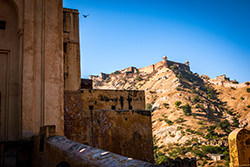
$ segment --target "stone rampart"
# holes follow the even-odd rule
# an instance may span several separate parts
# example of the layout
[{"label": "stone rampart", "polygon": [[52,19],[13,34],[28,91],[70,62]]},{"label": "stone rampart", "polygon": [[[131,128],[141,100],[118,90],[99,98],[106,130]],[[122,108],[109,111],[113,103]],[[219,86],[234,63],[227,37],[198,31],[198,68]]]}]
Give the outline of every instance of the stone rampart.
[{"label": "stone rampart", "polygon": [[153,162],[152,126],[151,119],[151,113],[147,110],[143,110],[145,107],[145,98],[144,91],[132,91],[110,90],[96,90],[82,89],[81,92],[65,92],[65,110],[64,114],[65,124],[65,136],[74,141],[109,151],[129,157],[149,162]]},{"label": "stone rampart", "polygon": [[172,68],[170,67],[174,65],[184,70],[188,70],[188,71],[190,70],[189,63],[189,62],[185,64],[181,63],[179,63],[167,60],[168,59],[164,58],[162,59],[164,60],[159,62],[146,67],[141,68],[140,67],[139,72],[152,73],[154,71],[159,69],[160,68],[165,67]]}]

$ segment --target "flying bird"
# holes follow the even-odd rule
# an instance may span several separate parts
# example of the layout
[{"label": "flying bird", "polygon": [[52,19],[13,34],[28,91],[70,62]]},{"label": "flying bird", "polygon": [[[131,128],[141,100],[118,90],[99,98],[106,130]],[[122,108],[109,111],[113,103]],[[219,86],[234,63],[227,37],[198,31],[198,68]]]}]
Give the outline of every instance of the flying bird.
[{"label": "flying bird", "polygon": [[89,13],[88,15],[83,15],[84,18],[88,18],[86,17],[89,16]]}]

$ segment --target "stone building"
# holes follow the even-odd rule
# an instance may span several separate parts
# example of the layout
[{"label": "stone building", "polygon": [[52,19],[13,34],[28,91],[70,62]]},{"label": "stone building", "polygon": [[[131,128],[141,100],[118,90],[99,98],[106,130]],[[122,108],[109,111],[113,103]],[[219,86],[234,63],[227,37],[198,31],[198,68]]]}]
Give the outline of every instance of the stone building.
[{"label": "stone building", "polygon": [[1,141],[15,141],[26,138],[28,139],[35,135],[39,134],[40,127],[47,125],[56,125],[56,134],[60,135],[64,135],[64,124],[63,117],[64,103],[63,99],[64,93],[63,62],[63,9],[61,0],[0,0],[0,20],[1,24],[0,33],[0,60],[1,64],[0,68],[1,115],[1,123],[0,127],[1,131]]},{"label": "stone building", "polygon": [[[144,91],[119,91],[97,90],[91,89],[91,81],[80,79],[80,67],[79,30],[79,14],[77,10],[69,9],[63,9],[63,0],[0,0],[0,148],[0,166],[56,166],[61,161],[66,160],[76,166],[97,166],[96,162],[86,160],[85,154],[81,154],[79,163],[71,156],[70,151],[78,150],[75,145],[86,148],[79,143],[90,145],[89,149],[94,151],[96,147],[110,151],[115,153],[144,161],[153,162],[151,115],[149,111],[144,110],[145,102]],[[122,163],[127,162],[141,164],[145,162],[136,161],[109,153],[110,157]],[[90,154],[95,157],[106,158],[97,150],[98,155]],[[70,148],[68,152],[60,146],[61,141],[65,147]],[[58,135],[68,137],[62,139]],[[50,141],[48,136],[54,136]]]}]

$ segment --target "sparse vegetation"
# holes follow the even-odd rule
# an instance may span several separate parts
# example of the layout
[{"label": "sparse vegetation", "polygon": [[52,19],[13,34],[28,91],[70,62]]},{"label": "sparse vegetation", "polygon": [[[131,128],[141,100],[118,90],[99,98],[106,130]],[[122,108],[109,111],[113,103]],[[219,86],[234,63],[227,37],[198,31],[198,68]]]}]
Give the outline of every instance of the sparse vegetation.
[{"label": "sparse vegetation", "polygon": [[114,72],[114,74],[121,74],[121,72],[117,70],[117,71]]},{"label": "sparse vegetation", "polygon": [[207,160],[205,158],[202,163],[202,167],[203,166],[207,163]]},{"label": "sparse vegetation", "polygon": [[204,108],[199,104],[198,104],[194,107],[197,108],[202,108],[200,109]]},{"label": "sparse vegetation", "polygon": [[146,106],[146,110],[151,110],[152,109],[152,105],[149,103],[147,103]]},{"label": "sparse vegetation", "polygon": [[179,75],[178,73],[177,78],[181,79],[182,77],[180,73]]},{"label": "sparse vegetation", "polygon": [[198,95],[197,95],[193,98],[193,102],[196,103],[200,101],[200,99]]},{"label": "sparse vegetation", "polygon": [[182,108],[184,115],[191,115],[192,111],[191,110],[191,106],[187,103],[183,106],[182,107]]},{"label": "sparse vegetation", "polygon": [[250,85],[250,82],[248,82],[244,83],[248,86]]},{"label": "sparse vegetation", "polygon": [[234,84],[239,84],[239,82],[235,80],[231,82]]},{"label": "sparse vegetation", "polygon": [[176,90],[179,91],[182,89],[180,87],[176,87]]},{"label": "sparse vegetation", "polygon": [[250,92],[250,88],[247,88],[246,90],[249,94]]},{"label": "sparse vegetation", "polygon": [[226,112],[228,113],[226,114],[233,115],[232,111],[228,110]]},{"label": "sparse vegetation", "polygon": [[167,109],[169,109],[169,104],[167,103],[163,103],[163,106]]},{"label": "sparse vegetation", "polygon": [[226,132],[230,132],[229,127],[230,125],[228,121],[226,120],[223,121],[218,123],[218,126],[223,130]]},{"label": "sparse vegetation", "polygon": [[174,120],[174,122],[179,123],[181,123],[185,121],[183,118],[179,117],[178,119]]},{"label": "sparse vegetation", "polygon": [[236,90],[236,88],[235,87],[231,87],[232,90]]},{"label": "sparse vegetation", "polygon": [[196,113],[192,113],[193,118],[196,118],[197,114]]},{"label": "sparse vegetation", "polygon": [[241,100],[244,100],[246,98],[242,97],[241,96]]},{"label": "sparse vegetation", "polygon": [[140,76],[136,76],[138,77],[134,80],[138,81],[142,81],[143,80]]},{"label": "sparse vegetation", "polygon": [[208,99],[215,99],[216,97],[216,91],[211,87],[208,86],[204,88],[206,88],[206,91]]},{"label": "sparse vegetation", "polygon": [[231,126],[235,127],[238,127],[239,126],[239,122],[237,118],[238,117],[235,117],[231,120],[233,121],[233,125]]},{"label": "sparse vegetation", "polygon": [[184,128],[180,126],[179,126],[178,125],[177,130],[180,130]]},{"label": "sparse vegetation", "polygon": [[173,104],[175,104],[176,108],[179,108],[182,102],[181,101],[177,101]]},{"label": "sparse vegetation", "polygon": [[197,124],[203,125],[204,121],[202,120],[198,121],[197,120]]},{"label": "sparse vegetation", "polygon": [[170,126],[174,123],[172,121],[165,118],[164,121]]},{"label": "sparse vegetation", "polygon": [[110,76],[109,78],[108,76],[105,80],[106,83],[109,83],[111,80]]}]

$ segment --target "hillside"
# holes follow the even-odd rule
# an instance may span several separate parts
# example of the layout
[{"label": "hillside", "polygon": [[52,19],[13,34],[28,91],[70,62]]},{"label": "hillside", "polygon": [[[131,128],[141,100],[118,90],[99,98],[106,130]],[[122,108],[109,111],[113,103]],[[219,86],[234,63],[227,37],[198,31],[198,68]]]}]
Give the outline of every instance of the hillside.
[{"label": "hillside", "polygon": [[[228,149],[227,136],[233,129],[239,126],[248,126],[250,106],[250,93],[246,92],[248,87],[250,89],[249,83],[239,84],[223,76],[211,79],[207,76],[195,74],[189,70],[189,63],[183,64],[164,60],[150,66],[139,69],[131,67],[109,74],[102,74],[99,76],[90,76],[94,84],[94,88],[103,89],[132,89],[145,90],[146,100],[146,108],[152,110],[152,120],[155,150],[155,158],[158,163],[165,161],[168,157],[172,158],[181,157],[196,157],[198,161],[199,166],[206,166],[217,165],[228,166]],[[223,153],[225,156],[225,160],[215,162],[208,159],[207,153]]]}]

